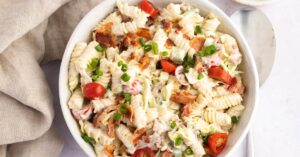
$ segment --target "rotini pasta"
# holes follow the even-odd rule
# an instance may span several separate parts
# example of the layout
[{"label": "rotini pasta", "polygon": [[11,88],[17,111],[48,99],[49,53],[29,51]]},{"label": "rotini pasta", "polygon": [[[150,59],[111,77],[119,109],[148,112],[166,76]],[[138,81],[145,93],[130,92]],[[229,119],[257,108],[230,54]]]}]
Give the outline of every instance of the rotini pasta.
[{"label": "rotini pasta", "polygon": [[226,138],[245,108],[243,104],[244,87],[239,66],[242,60],[237,41],[231,36],[218,30],[220,22],[216,16],[212,14],[206,16],[200,15],[200,10],[184,4],[170,4],[160,10],[155,9],[147,0],[142,0],[138,6],[130,6],[123,0],[116,0],[117,7],[92,30],[92,41],[87,44],[80,42],[74,46],[69,66],[69,87],[71,94],[68,105],[75,119],[79,123],[83,139],[94,147],[97,156],[102,157],[108,156],[123,157],[131,156],[147,149],[151,153],[161,156],[169,155],[176,156],[203,157],[206,153],[204,147],[207,138],[220,135]]}]

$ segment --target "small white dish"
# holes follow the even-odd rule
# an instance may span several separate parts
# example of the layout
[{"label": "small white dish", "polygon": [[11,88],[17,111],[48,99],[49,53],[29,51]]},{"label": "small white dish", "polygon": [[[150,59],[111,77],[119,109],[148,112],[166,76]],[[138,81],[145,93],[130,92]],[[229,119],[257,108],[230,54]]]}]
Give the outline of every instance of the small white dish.
[{"label": "small white dish", "polygon": [[234,0],[234,1],[245,5],[252,6],[260,6],[269,4],[274,2],[277,0]]},{"label": "small white dish", "polygon": [[[243,79],[247,89],[243,102],[246,108],[238,123],[237,127],[230,133],[226,149],[217,157],[230,156],[230,153],[242,142],[248,131],[255,112],[255,107],[258,101],[259,84],[257,71],[254,58],[246,41],[227,15],[219,8],[209,1],[197,0],[185,0],[184,2],[194,7],[199,8],[202,15],[206,15],[211,12],[212,12],[218,17],[221,22],[219,29],[222,31],[232,35],[237,39],[240,48],[243,54],[242,70],[244,71],[243,75]],[[62,59],[59,78],[59,92],[60,102],[64,118],[71,133],[75,140],[86,153],[89,157],[97,157],[92,147],[81,138],[81,134],[78,125],[72,115],[67,105],[71,93],[68,88],[68,67],[72,51],[76,43],[82,41],[88,42],[91,38],[91,30],[105,17],[114,9],[116,0],[105,0],[90,11],[80,22],[75,29],[68,42]],[[153,0],[151,1],[156,7],[165,6],[170,3],[178,3],[183,1],[181,0]],[[132,5],[136,5],[142,0],[127,0]]]}]

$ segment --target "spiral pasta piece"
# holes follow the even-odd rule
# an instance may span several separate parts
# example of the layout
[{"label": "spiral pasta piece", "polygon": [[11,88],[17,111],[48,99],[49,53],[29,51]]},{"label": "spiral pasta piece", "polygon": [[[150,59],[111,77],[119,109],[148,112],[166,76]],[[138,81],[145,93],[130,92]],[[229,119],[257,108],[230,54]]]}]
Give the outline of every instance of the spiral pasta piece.
[{"label": "spiral pasta piece", "polygon": [[230,116],[234,116],[239,117],[241,115],[245,108],[245,106],[241,105],[236,105],[236,106],[229,108],[226,113]]},{"label": "spiral pasta piece", "polygon": [[218,125],[226,127],[231,126],[231,117],[228,115],[222,112],[219,112],[212,108],[207,108],[204,112],[203,114],[204,120],[208,122],[209,123],[217,123]]},{"label": "spiral pasta piece", "polygon": [[173,20],[175,20],[181,18],[181,12],[180,5],[178,4],[174,4],[172,3],[170,4],[165,8],[162,10],[161,15],[164,19]]},{"label": "spiral pasta piece", "polygon": [[79,75],[78,71],[77,71],[75,66],[75,62],[82,53],[85,48],[86,48],[87,44],[83,42],[78,42],[80,43],[76,43],[71,56],[71,60],[69,65],[68,74],[68,78],[69,88],[72,92],[75,89],[78,84],[79,80]]},{"label": "spiral pasta piece", "polygon": [[116,129],[116,133],[118,137],[127,148],[128,152],[132,154],[135,150],[135,147],[133,143],[133,135],[127,127],[122,124]]},{"label": "spiral pasta piece", "polygon": [[83,108],[84,97],[83,96],[81,92],[81,89],[79,88],[77,88],[72,94],[68,102],[68,106],[70,109],[79,110]]},{"label": "spiral pasta piece", "polygon": [[227,108],[235,106],[241,104],[242,100],[242,98],[240,94],[236,93],[232,94],[230,94],[226,95],[213,98],[213,100],[207,105],[210,107],[212,107],[217,110],[227,109]]},{"label": "spiral pasta piece", "polygon": [[114,139],[114,138],[109,137],[103,130],[99,128],[95,128],[90,122],[86,121],[82,122],[80,124],[85,133],[90,137],[91,137],[97,142],[95,143],[99,143],[103,145],[108,145],[112,143]]}]

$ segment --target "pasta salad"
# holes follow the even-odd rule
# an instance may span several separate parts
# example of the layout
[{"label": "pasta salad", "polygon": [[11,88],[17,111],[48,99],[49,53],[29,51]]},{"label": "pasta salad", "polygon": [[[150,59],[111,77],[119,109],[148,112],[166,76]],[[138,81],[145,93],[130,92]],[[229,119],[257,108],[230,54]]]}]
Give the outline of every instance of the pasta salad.
[{"label": "pasta salad", "polygon": [[245,108],[242,103],[245,88],[242,81],[241,72],[238,67],[242,60],[242,56],[235,38],[218,30],[220,22],[214,14],[210,13],[204,17],[200,15],[200,10],[183,3],[179,4],[170,3],[164,8],[157,8],[147,0],[143,0],[136,6],[132,6],[123,0],[117,0],[115,9],[91,31],[92,38],[90,42],[78,42],[74,47],[69,64],[68,83],[71,94],[68,105],[80,128],[84,140],[92,145],[98,157],[155,157],[192,157],[215,156],[222,152],[225,147],[229,134]]}]

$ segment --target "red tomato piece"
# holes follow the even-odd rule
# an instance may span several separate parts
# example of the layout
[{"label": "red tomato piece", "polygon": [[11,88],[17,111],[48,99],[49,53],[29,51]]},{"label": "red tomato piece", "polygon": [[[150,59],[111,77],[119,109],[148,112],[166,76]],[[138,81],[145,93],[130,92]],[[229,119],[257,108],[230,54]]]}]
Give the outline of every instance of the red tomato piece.
[{"label": "red tomato piece", "polygon": [[83,93],[84,97],[85,97],[90,100],[92,100],[96,98],[100,98],[103,97],[106,92],[105,86],[104,88],[101,84],[93,82],[91,83],[89,83],[84,86]]},{"label": "red tomato piece", "polygon": [[153,150],[148,147],[146,147],[136,150],[132,156],[133,157],[154,157],[155,156]]},{"label": "red tomato piece", "polygon": [[162,70],[169,73],[174,73],[176,69],[176,65],[170,61],[165,59],[161,59],[163,60],[160,60],[160,63],[162,67]]},{"label": "red tomato piece", "polygon": [[209,68],[208,71],[208,76],[212,78],[223,82],[228,84],[232,84],[233,80],[233,79],[229,73],[228,73],[220,67],[218,66],[213,66]]},{"label": "red tomato piece", "polygon": [[208,141],[208,145],[211,151],[215,154],[216,154],[216,155],[221,153],[224,149],[227,143],[228,135],[225,133],[214,133],[210,135],[209,134]]},{"label": "red tomato piece", "polygon": [[158,11],[154,8],[152,4],[146,0],[142,0],[139,5],[142,10],[147,13],[151,15],[150,16],[154,18],[157,17],[158,13]]}]

